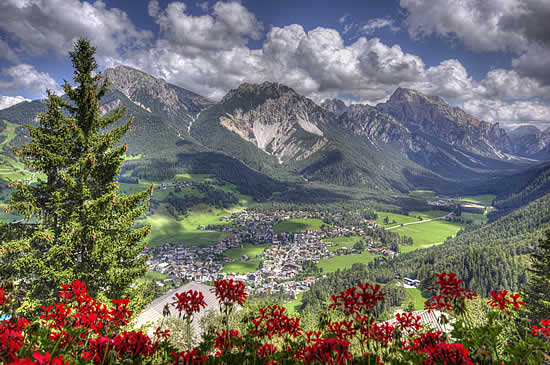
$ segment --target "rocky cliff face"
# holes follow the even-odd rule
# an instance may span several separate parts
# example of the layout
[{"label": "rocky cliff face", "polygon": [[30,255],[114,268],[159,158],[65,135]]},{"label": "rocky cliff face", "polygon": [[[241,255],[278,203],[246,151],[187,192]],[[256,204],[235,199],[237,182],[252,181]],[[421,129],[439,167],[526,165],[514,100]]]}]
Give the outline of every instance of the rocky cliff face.
[{"label": "rocky cliff face", "polygon": [[283,85],[272,83],[264,83],[260,85],[243,84],[239,88],[232,90],[222,99],[221,104],[225,113],[219,117],[219,121],[222,126],[238,135],[243,139],[252,143],[262,150],[277,157],[281,162],[291,160],[300,160],[305,159],[326,146],[328,142],[319,126],[326,122],[331,116],[310,100],[298,94],[293,90]]},{"label": "rocky cliff face", "polygon": [[173,123],[179,129],[184,129],[188,121],[192,120],[195,115],[207,107],[214,103],[210,100],[192,92],[168,83],[161,79],[156,78],[146,73],[127,66],[120,66],[105,70],[103,75],[109,80],[111,88],[118,90],[132,101],[136,105],[147,111],[161,116]]},{"label": "rocky cliff face", "polygon": [[349,110],[349,108],[342,100],[336,99],[327,99],[321,104],[321,108],[322,107],[336,115],[339,116]]},{"label": "rocky cliff face", "polygon": [[377,110],[390,114],[412,131],[421,133],[438,139],[453,146],[462,148],[468,151],[484,156],[502,158],[505,153],[512,152],[512,145],[504,130],[497,125],[478,120],[457,107],[452,107],[439,97],[435,96],[428,96],[411,89],[398,88],[387,102],[376,106]]},{"label": "rocky cliff face", "polygon": [[537,127],[530,125],[520,126],[509,133],[510,139],[513,145],[514,153],[521,156],[531,157],[548,158],[550,157],[550,128],[543,131],[539,130]]}]

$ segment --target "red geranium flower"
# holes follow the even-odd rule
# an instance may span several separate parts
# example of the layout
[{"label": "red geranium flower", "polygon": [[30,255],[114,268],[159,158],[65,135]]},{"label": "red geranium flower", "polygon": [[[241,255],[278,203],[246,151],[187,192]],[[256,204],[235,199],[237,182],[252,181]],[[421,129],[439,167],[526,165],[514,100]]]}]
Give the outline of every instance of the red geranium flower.
[{"label": "red geranium flower", "polygon": [[543,335],[550,338],[550,320],[541,320],[542,327],[538,328],[536,325],[532,325],[532,328],[531,333],[536,336],[537,335]]},{"label": "red geranium flower", "polygon": [[171,353],[174,358],[170,364],[175,365],[181,365],[204,364],[208,358],[204,355],[199,355],[197,349],[191,349],[193,350],[188,350],[177,353],[176,351],[172,351]]},{"label": "red geranium flower", "polygon": [[220,303],[227,305],[232,305],[236,304],[243,305],[248,295],[245,291],[245,287],[243,283],[239,281],[235,282],[231,279],[229,280],[222,280],[214,281],[215,288],[210,290],[214,292]]},{"label": "red geranium flower", "polygon": [[195,313],[200,312],[201,308],[205,308],[207,304],[205,302],[203,293],[198,291],[192,290],[184,292],[175,294],[177,300],[171,304],[176,306],[179,313],[185,312],[187,317],[191,317]]},{"label": "red geranium flower", "polygon": [[502,290],[504,291],[499,291],[495,293],[494,291],[490,291],[489,295],[493,298],[486,303],[492,307],[498,307],[501,311],[505,310],[509,308],[507,305],[513,303],[507,297],[508,291],[506,290]]}]

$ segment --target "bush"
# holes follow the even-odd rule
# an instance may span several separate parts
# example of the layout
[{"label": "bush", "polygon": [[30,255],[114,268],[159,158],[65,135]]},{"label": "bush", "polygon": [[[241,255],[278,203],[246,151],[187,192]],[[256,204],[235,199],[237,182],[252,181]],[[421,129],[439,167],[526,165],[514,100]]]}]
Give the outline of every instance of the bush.
[{"label": "bush", "polygon": [[[285,364],[292,363],[315,364],[478,364],[540,364],[549,348],[550,321],[541,321],[542,327],[533,325],[531,331],[506,331],[515,322],[523,304],[519,294],[511,294],[506,291],[492,292],[489,301],[480,301],[476,294],[463,288],[454,274],[437,274],[432,302],[426,302],[427,310],[440,310],[446,312],[443,318],[456,319],[451,334],[424,328],[419,317],[411,313],[398,313],[392,321],[375,323],[375,305],[386,298],[379,285],[362,284],[333,295],[330,311],[320,314],[318,330],[306,331],[301,327],[300,318],[286,316],[284,307],[272,305],[244,315],[247,330],[242,333],[229,327],[229,319],[238,307],[245,305],[247,295],[243,283],[223,280],[215,281],[213,290],[220,303],[221,328],[206,333],[198,345],[184,338],[193,334],[184,330],[183,351],[177,350],[170,341],[170,332],[159,326],[152,336],[127,328],[130,316],[127,299],[113,300],[111,309],[89,296],[84,283],[77,281],[62,286],[58,301],[52,305],[42,307],[43,314],[32,324],[16,315],[18,293],[6,282],[0,289],[0,307],[3,313],[12,317],[0,323],[0,360],[9,364],[144,364]],[[173,305],[180,314],[183,323],[189,330],[193,315],[206,306],[201,292],[189,291],[178,295]],[[479,305],[474,311],[473,302]]]}]

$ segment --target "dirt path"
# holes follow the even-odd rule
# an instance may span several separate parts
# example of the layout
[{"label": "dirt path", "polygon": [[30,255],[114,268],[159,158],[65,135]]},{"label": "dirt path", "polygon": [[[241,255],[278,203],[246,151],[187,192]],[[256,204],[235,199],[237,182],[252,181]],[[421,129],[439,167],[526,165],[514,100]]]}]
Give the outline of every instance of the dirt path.
[{"label": "dirt path", "polygon": [[449,213],[448,215],[440,217],[429,219],[425,219],[421,221],[406,223],[405,223],[390,227],[384,227],[384,229],[388,230],[392,229],[397,228],[408,225],[417,224],[428,222],[436,220],[446,219],[445,218],[451,215]]}]

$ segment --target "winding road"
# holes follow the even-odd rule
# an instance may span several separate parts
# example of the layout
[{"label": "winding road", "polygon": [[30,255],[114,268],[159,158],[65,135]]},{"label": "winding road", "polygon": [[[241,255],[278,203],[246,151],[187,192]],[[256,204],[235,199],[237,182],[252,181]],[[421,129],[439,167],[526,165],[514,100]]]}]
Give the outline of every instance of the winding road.
[{"label": "winding road", "polygon": [[448,215],[440,217],[429,219],[424,219],[421,221],[420,221],[405,223],[390,227],[384,227],[384,229],[388,230],[404,226],[408,225],[417,224],[438,220],[444,219],[453,215],[453,213],[449,213]]}]

